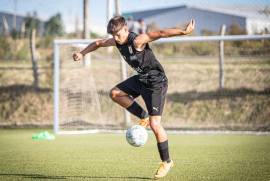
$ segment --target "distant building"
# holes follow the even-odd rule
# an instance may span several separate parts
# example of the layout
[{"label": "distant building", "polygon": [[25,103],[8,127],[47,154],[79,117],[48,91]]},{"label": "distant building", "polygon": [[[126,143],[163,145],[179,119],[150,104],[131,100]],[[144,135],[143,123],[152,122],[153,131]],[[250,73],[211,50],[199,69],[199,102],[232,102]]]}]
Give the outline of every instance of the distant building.
[{"label": "distant building", "polygon": [[[16,17],[16,21],[14,15],[11,13],[4,12],[0,12],[0,35],[3,35],[5,26],[8,28],[8,32],[11,33],[15,26],[17,32],[21,32],[22,29],[25,24],[25,22],[26,16],[18,15],[17,13]],[[39,33],[41,36],[44,32],[44,22],[42,21],[40,21]],[[16,27],[15,25],[14,21],[15,22],[16,22]]]},{"label": "distant building", "polygon": [[132,17],[134,20],[143,19],[148,25],[151,24],[161,28],[180,26],[187,22],[192,18],[196,20],[196,25],[195,34],[201,34],[205,30],[215,32],[219,32],[221,26],[224,24],[229,27],[233,24],[237,24],[249,34],[261,33],[266,30],[270,31],[270,17],[258,11],[250,9],[243,10],[239,11],[239,9],[211,8],[202,8],[191,6],[182,5],[184,6],[180,6],[158,9],[148,10],[133,12],[127,12],[123,14],[126,17]]}]

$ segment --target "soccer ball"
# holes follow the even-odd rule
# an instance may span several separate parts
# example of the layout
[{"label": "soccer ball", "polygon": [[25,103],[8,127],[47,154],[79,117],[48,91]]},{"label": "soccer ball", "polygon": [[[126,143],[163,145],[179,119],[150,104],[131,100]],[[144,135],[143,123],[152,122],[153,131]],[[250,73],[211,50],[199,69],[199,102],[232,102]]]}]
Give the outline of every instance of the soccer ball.
[{"label": "soccer ball", "polygon": [[133,146],[138,147],[142,146],[146,143],[148,138],[148,134],[145,128],[139,125],[135,125],[133,126],[126,131],[126,139],[129,144]]}]

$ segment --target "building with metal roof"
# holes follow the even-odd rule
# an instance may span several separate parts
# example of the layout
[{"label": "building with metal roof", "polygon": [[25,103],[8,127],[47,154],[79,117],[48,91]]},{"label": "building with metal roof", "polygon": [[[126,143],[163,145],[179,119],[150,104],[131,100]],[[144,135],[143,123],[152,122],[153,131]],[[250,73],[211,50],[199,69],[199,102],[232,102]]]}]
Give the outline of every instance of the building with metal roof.
[{"label": "building with metal roof", "polygon": [[159,9],[145,10],[144,11],[128,12],[123,13],[124,16],[133,18],[134,20],[143,19],[148,25],[151,24],[161,28],[180,26],[186,23],[191,19],[196,19],[196,27],[195,34],[202,34],[203,31],[206,30],[213,32],[219,32],[222,25],[225,24],[228,28],[233,24],[239,25],[242,29],[246,30],[247,34],[252,34],[264,32],[266,30],[270,31],[270,17],[260,11],[252,9],[253,8],[247,9],[249,8],[239,10],[239,8],[229,8],[221,7],[223,8],[214,7],[210,7],[204,8],[193,6],[182,5],[182,6],[171,7]]}]

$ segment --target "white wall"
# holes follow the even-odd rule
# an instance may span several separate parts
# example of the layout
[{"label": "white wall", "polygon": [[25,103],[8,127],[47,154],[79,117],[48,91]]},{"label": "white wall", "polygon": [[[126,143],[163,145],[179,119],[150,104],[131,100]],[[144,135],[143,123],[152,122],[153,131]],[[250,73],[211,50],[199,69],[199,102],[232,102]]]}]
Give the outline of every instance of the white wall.
[{"label": "white wall", "polygon": [[263,32],[265,29],[265,28],[269,30],[267,31],[270,31],[270,18],[268,19],[259,19],[251,18],[247,18],[246,23],[246,29],[248,34],[252,34],[259,33]]}]

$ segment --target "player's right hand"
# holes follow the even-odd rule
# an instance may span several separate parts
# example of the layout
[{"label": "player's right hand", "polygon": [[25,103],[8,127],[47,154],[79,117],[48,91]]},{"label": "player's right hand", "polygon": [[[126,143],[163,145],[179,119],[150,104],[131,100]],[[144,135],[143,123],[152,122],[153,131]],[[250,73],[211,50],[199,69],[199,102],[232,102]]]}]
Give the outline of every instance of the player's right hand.
[{"label": "player's right hand", "polygon": [[82,53],[78,52],[74,52],[76,53],[73,53],[73,59],[74,61],[78,61],[82,59],[83,57]]}]

